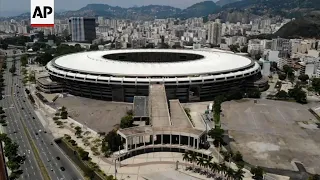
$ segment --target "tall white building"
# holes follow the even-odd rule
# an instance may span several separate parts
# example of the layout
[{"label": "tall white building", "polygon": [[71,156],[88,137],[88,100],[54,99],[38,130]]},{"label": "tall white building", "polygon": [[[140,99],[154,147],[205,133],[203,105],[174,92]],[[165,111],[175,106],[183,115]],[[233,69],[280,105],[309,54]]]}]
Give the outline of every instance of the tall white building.
[{"label": "tall white building", "polygon": [[104,17],[99,16],[98,18],[98,22],[99,26],[100,26],[104,25],[104,21],[105,23],[104,18]]},{"label": "tall white building", "polygon": [[216,20],[215,22],[211,22],[208,26],[208,42],[214,45],[217,45],[221,44],[222,28],[222,23],[221,25],[220,20]]},{"label": "tall white building", "polygon": [[271,74],[270,70],[271,66],[271,65],[270,61],[268,61],[264,60],[263,62],[262,75],[265,76],[270,76]]}]

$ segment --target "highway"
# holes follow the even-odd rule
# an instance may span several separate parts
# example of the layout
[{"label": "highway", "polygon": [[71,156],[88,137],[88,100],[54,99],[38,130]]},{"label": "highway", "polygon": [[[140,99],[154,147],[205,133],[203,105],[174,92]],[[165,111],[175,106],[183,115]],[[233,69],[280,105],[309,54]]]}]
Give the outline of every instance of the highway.
[{"label": "highway", "polygon": [[[44,128],[34,111],[34,107],[24,93],[25,90],[22,83],[23,78],[20,74],[21,67],[19,61],[16,62],[16,76],[13,76],[8,70],[13,63],[11,58],[7,58],[7,69],[4,75],[5,83],[4,98],[1,102],[1,106],[5,108],[8,124],[6,132],[8,133],[10,137],[20,145],[20,153],[27,156],[26,163],[22,166],[24,173],[20,179],[26,179],[39,180],[43,179],[40,173],[41,172],[36,161],[29,141],[25,133],[28,131],[34,144],[37,148],[41,159],[49,175],[52,180],[73,180],[84,179],[81,174],[72,163],[63,154],[57,147],[49,130]],[[28,130],[25,132],[24,126]],[[65,170],[61,170],[62,166]]]}]

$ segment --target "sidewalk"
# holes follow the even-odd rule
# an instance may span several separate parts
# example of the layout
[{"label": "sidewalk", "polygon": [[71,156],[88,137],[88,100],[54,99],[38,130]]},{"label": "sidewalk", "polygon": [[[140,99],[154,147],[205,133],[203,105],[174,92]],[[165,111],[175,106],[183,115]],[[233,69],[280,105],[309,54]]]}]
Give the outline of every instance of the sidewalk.
[{"label": "sidewalk", "polygon": [[[0,133],[6,133],[6,132],[5,128],[1,125],[0,126]],[[6,169],[7,171],[9,177],[11,173],[11,171],[6,165]],[[5,157],[5,161],[7,162],[8,161],[7,157]],[[4,148],[4,143],[2,143],[2,147]]]}]

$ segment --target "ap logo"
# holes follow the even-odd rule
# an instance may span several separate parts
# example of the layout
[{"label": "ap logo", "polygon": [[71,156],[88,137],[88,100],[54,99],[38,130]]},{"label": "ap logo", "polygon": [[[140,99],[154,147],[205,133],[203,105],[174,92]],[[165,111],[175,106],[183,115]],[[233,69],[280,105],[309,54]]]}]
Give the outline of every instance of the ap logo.
[{"label": "ap logo", "polygon": [[54,27],[54,0],[31,0],[31,26],[34,27]]}]

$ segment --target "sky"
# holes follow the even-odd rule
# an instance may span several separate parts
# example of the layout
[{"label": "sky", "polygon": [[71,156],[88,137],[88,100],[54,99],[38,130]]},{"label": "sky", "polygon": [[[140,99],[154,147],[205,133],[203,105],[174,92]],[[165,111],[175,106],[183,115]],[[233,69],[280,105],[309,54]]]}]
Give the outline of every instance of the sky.
[{"label": "sky", "polygon": [[[185,8],[199,2],[205,1],[203,0],[55,0],[55,9],[56,11],[61,10],[76,10],[88,5],[86,4],[97,3],[107,4],[113,6],[128,7],[148,5],[152,4],[157,5],[167,5],[180,8]],[[30,6],[30,0],[0,0],[0,16],[9,16],[18,15],[25,12],[29,12]]]}]

